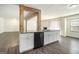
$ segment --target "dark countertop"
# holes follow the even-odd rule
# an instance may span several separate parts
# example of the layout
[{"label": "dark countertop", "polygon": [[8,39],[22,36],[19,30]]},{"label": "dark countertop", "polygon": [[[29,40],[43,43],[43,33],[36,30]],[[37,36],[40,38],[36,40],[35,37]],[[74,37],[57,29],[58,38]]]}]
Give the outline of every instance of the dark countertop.
[{"label": "dark countertop", "polygon": [[[53,32],[58,31],[59,33],[59,30],[48,30],[46,31],[35,31],[38,32],[52,32],[55,31]],[[20,34],[32,33],[35,33],[33,31],[31,32],[21,32]]]}]

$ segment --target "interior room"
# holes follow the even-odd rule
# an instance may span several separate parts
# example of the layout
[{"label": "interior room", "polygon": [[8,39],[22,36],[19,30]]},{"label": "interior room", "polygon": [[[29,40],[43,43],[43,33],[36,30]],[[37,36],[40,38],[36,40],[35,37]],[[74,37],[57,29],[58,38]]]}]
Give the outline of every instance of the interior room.
[{"label": "interior room", "polygon": [[79,47],[78,42],[79,44],[79,5],[77,4],[26,4],[22,5],[0,5],[0,54],[78,54],[79,52]]}]

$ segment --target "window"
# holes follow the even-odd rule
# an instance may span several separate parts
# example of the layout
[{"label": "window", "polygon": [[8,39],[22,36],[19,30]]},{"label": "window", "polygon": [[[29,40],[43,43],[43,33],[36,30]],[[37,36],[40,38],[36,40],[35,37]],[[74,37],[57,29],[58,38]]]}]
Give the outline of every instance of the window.
[{"label": "window", "polygon": [[75,19],[70,21],[71,25],[71,31],[74,31],[79,32],[79,19]]}]

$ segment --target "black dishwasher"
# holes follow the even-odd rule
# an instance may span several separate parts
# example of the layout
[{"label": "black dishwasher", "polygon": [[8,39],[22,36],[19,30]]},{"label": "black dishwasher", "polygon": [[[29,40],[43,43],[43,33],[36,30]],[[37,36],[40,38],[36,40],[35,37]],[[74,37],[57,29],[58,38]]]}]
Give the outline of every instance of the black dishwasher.
[{"label": "black dishwasher", "polygon": [[41,47],[44,45],[44,32],[35,32],[34,35],[34,49]]}]

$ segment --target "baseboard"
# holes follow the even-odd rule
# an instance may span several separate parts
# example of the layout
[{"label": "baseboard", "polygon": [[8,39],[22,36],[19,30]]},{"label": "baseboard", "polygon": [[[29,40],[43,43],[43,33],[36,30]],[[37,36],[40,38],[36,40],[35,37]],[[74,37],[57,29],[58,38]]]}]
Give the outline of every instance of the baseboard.
[{"label": "baseboard", "polygon": [[77,39],[79,39],[78,37],[66,36],[62,36],[61,34],[61,37],[69,37]]},{"label": "baseboard", "polygon": [[75,39],[79,39],[79,38],[70,36],[66,36],[66,37],[70,37]]}]

